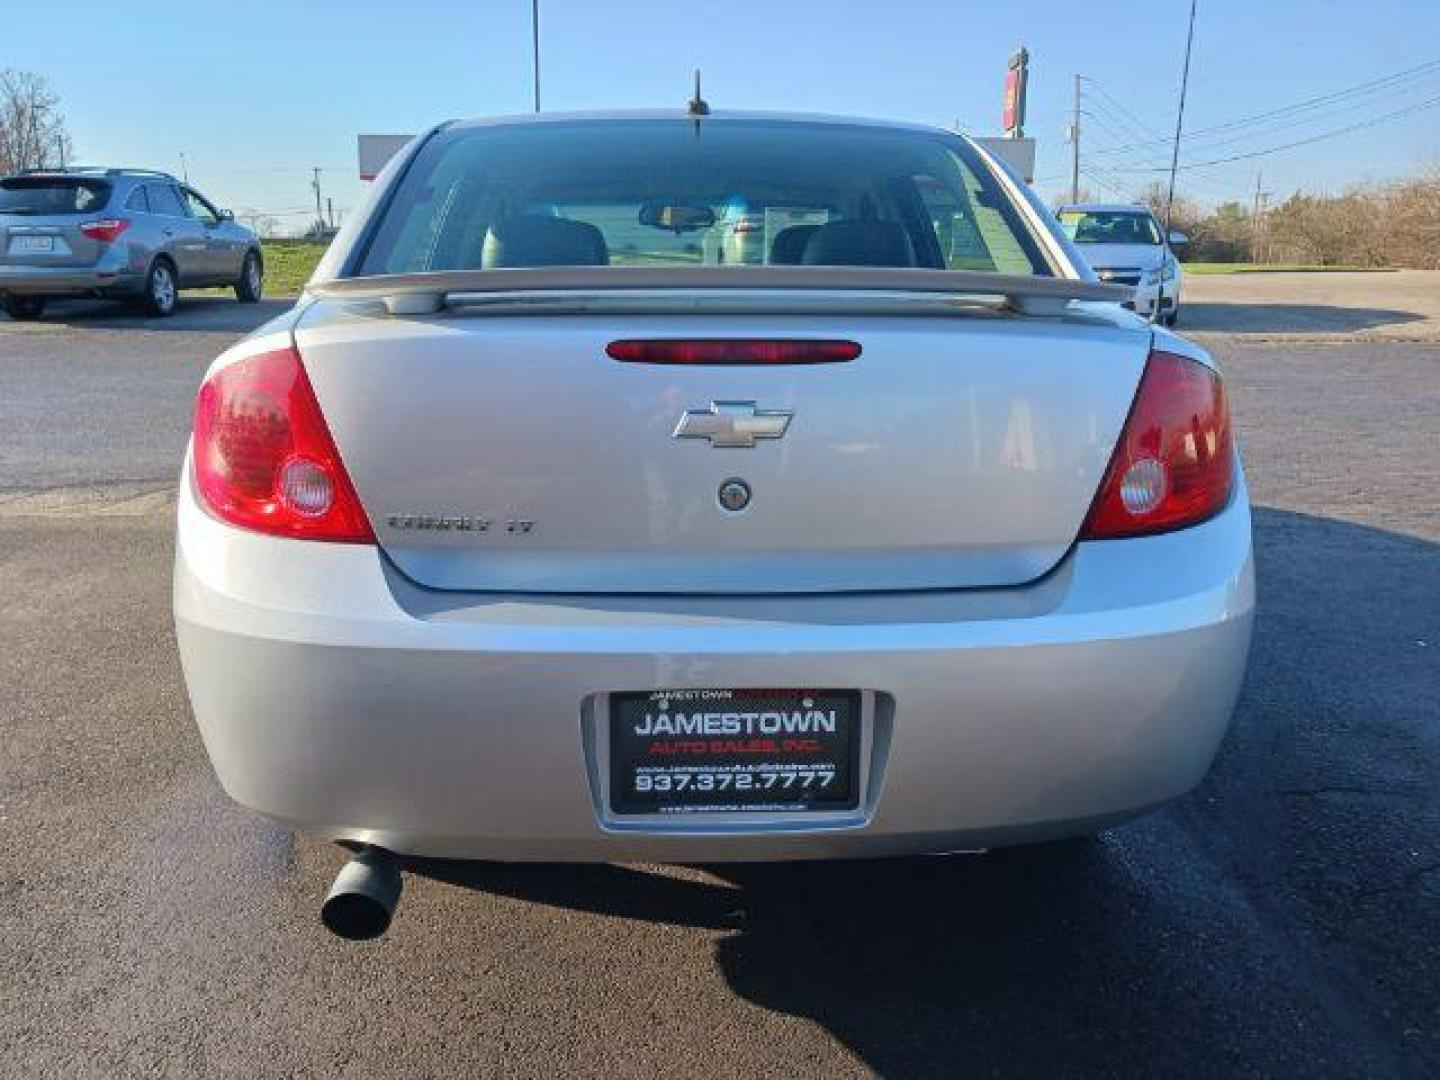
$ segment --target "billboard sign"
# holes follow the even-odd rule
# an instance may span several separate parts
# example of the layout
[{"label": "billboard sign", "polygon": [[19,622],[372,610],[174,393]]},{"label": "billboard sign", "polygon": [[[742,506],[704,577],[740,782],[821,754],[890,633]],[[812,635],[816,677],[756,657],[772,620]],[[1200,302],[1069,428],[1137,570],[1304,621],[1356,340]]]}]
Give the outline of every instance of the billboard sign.
[{"label": "billboard sign", "polygon": [[412,139],[413,135],[403,134],[358,134],[358,156],[359,176],[362,181],[372,181],[394,155]]},{"label": "billboard sign", "polygon": [[1036,146],[1034,138],[990,137],[976,137],[974,141],[1005,163],[1022,179],[1029,184],[1034,182],[1036,154]]}]

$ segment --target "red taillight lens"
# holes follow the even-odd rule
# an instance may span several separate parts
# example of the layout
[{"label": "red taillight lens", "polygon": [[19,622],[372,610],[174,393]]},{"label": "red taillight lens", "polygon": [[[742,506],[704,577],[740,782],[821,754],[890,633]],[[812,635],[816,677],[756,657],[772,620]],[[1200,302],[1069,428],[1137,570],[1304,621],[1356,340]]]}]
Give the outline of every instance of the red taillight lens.
[{"label": "red taillight lens", "polygon": [[79,227],[81,233],[91,239],[106,243],[111,243],[129,228],[130,221],[122,219],[104,219],[83,223]]},{"label": "red taillight lens", "polygon": [[794,365],[845,362],[860,356],[861,347],[857,342],[840,340],[754,339],[647,339],[614,341],[607,346],[607,354],[614,359],[626,362],[681,365]]},{"label": "red taillight lens", "polygon": [[220,370],[201,387],[196,407],[192,459],[199,493],[210,512],[226,522],[273,535],[341,542],[374,543],[374,535],[333,441],[298,353],[291,348],[248,357]]},{"label": "red taillight lens", "polygon": [[1082,533],[1081,540],[1135,536],[1173,530],[1202,522],[1219,512],[1229,500],[1233,478],[1232,434],[1222,382],[1213,369],[1175,354],[1154,351],[1149,358],[1132,409]]}]

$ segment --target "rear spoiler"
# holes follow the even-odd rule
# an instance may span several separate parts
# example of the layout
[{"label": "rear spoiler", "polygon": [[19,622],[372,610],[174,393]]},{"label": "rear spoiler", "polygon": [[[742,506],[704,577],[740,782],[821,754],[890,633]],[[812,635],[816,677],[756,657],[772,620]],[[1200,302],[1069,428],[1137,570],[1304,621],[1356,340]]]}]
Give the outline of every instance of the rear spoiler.
[{"label": "rear spoiler", "polygon": [[858,310],[931,308],[944,310],[981,305],[1031,315],[1059,315],[1072,299],[1120,303],[1132,299],[1132,288],[1077,279],[913,268],[786,266],[650,267],[554,267],[447,271],[345,278],[307,284],[306,293],[324,299],[381,301],[391,314],[430,314],[445,308],[480,307],[496,310],[616,306],[637,311],[648,303],[668,309],[706,297],[706,310],[835,308],[835,292],[847,293],[844,302]]}]

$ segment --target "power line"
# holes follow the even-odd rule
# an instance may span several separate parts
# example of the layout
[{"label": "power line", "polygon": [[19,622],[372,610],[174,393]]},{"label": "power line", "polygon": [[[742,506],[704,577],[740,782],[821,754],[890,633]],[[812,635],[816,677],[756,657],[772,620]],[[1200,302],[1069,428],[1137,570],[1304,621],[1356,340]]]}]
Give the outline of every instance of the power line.
[{"label": "power line", "polygon": [[[261,208],[242,207],[245,217],[309,217],[312,221],[315,217],[315,211],[313,207],[309,207],[301,209],[269,210]],[[336,208],[336,214],[346,214],[351,212],[351,208],[345,207]]]},{"label": "power line", "polygon": [[1093,112],[1088,109],[1083,108],[1078,111],[1080,115],[1089,119],[1100,125],[1102,129],[1112,137],[1122,139],[1132,137],[1124,133],[1111,122],[1104,113]]},{"label": "power line", "polygon": [[1113,119],[1118,127],[1126,129],[1123,138],[1134,140],[1138,136],[1140,143],[1149,143],[1166,140],[1154,136],[1154,129],[1141,122],[1126,110],[1122,111],[1112,104],[1115,100],[1095,79],[1087,77],[1084,81],[1100,96],[1090,95],[1090,103]]},{"label": "power line", "polygon": [[[1277,118],[1315,109],[1321,106],[1378,90],[1393,90],[1401,83],[1414,80],[1434,72],[1440,72],[1440,60],[1435,60],[1345,88],[1268,111],[1234,119],[1223,123],[1193,130],[1184,139],[1191,141],[1205,141],[1211,135]],[[1120,152],[1169,142],[1168,137],[1155,137],[1127,145],[1111,148],[1109,152]],[[1313,116],[1310,120],[1321,119]]]},{"label": "power line", "polygon": [[[1233,196],[1234,190],[1230,185],[1238,187],[1241,182],[1234,168],[1210,167],[1201,170],[1208,173],[1224,173],[1216,182],[1228,184],[1223,193],[1226,198]],[[1103,114],[1090,112],[1086,109],[1081,109],[1079,114],[1098,124],[1101,130],[1113,137],[1125,138]],[[1092,167],[1100,168],[1103,164],[1108,169],[1116,169],[1120,163],[1112,162],[1099,162],[1096,158],[1109,152],[1112,147],[1102,147],[1091,152],[1087,160]],[[1188,186],[1204,189],[1210,186],[1191,177]],[[1139,169],[1123,169],[1119,171],[1142,171]],[[1088,103],[1094,103],[1093,97]],[[1139,160],[1144,161],[1143,155]],[[1248,181],[1248,175],[1244,178]],[[1213,195],[1215,189],[1211,189]]]},{"label": "power line", "polygon": [[[1129,201],[1133,197],[1128,179],[1116,174],[1114,168],[1096,160],[1096,155],[1106,152],[1106,148],[1093,151],[1081,165],[1080,138],[1083,118],[1090,123],[1083,125],[1088,132],[1092,124],[1101,134],[1123,143],[1138,131],[1143,137],[1147,132],[1142,121],[1117,101],[1094,78],[1077,75],[1075,79],[1075,97],[1068,129],[1071,145],[1070,202],[1078,201],[1081,173],[1100,187]],[[1235,198],[1235,187],[1227,186],[1222,188],[1191,176],[1186,185],[1219,202]],[[1082,84],[1088,84],[1093,92],[1085,96]],[[1060,176],[1042,178],[1041,183],[1049,183]]]},{"label": "power line", "polygon": [[1110,94],[1098,80],[1087,77],[1086,81],[1091,83],[1093,87],[1104,99],[1103,103],[1113,107],[1114,111],[1129,121],[1130,126],[1148,136],[1158,135],[1158,130],[1153,123],[1143,120],[1116,97]]},{"label": "power line", "polygon": [[[311,173],[314,167],[292,166],[261,166],[227,170],[219,172],[210,172],[206,175],[223,177],[227,176],[282,173]],[[355,168],[355,164],[345,165],[330,165],[319,166],[323,172],[348,172]]]},{"label": "power line", "polygon": [[1131,193],[1127,191],[1117,183],[1095,172],[1088,165],[1081,167],[1080,174],[1091,180],[1099,187],[1127,201],[1131,200]]},{"label": "power line", "polygon": [[[1295,118],[1276,124],[1269,124],[1262,130],[1225,135],[1217,139],[1207,139],[1204,147],[1198,147],[1187,141],[1186,148],[1193,153],[1212,153],[1222,147],[1251,141],[1273,135],[1281,131],[1315,124],[1334,116],[1359,109],[1373,109],[1384,96],[1395,93],[1393,89],[1382,93],[1380,98],[1355,101],[1339,106],[1325,114]],[[1124,147],[1113,147],[1095,152],[1111,154],[1121,151]],[[1413,92],[1414,87],[1403,87],[1398,90],[1403,93]]]},{"label": "power line", "polygon": [[[1360,130],[1366,129],[1420,111],[1440,105],[1440,95],[1387,114],[1303,139],[1263,149],[1202,162],[1186,163],[1185,169],[1203,168],[1235,161],[1247,160],[1322,141]],[[1164,172],[1166,169],[1144,168],[1126,168],[1115,170],[1119,172]]]},{"label": "power line", "polygon": [[[1100,111],[1094,112],[1081,109],[1079,113],[1094,121],[1121,145],[1102,147],[1093,151],[1088,159],[1091,166],[1099,168],[1098,156],[1115,154],[1137,144],[1125,140],[1133,140],[1137,132],[1144,141],[1153,141],[1146,137],[1155,130],[1112,95],[1094,77],[1079,76],[1094,92],[1085,98],[1086,104]],[[1232,199],[1241,181],[1235,170],[1221,167],[1206,170],[1220,175],[1216,181],[1226,185],[1223,190],[1198,181],[1192,175],[1187,186],[1200,189],[1215,198]],[[1169,143],[1168,139],[1157,140]],[[1144,163],[1144,154],[1139,158]],[[1201,166],[1187,167],[1197,169]]]},{"label": "power line", "polygon": [[1440,72],[1440,60],[1434,60],[1349,87],[1258,114],[1195,130],[1192,137],[1224,130],[1261,120],[1307,110],[1331,102],[1370,92],[1371,90],[1414,79],[1435,72]]}]

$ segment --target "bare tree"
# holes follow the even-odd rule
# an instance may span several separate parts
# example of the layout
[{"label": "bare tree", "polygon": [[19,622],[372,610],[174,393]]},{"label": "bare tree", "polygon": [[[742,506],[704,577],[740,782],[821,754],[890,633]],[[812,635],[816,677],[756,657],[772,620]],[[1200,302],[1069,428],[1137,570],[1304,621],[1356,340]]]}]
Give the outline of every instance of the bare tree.
[{"label": "bare tree", "polygon": [[254,208],[247,207],[239,209],[236,213],[237,218],[247,224],[260,236],[264,238],[272,238],[280,234],[281,224],[279,218]]},{"label": "bare tree", "polygon": [[14,172],[27,168],[41,168],[65,164],[72,156],[72,146],[60,107],[60,100],[44,78],[31,72],[7,69],[0,71],[0,174]]},{"label": "bare tree", "polygon": [[[1199,201],[1177,192],[1173,206],[1173,225],[1190,238],[1182,258],[1197,262],[1250,262],[1257,225],[1263,228],[1266,261],[1364,267],[1401,267],[1440,270],[1440,163],[1433,163],[1413,177],[1388,183],[1353,186],[1339,194],[1296,192],[1280,204],[1269,208],[1257,223],[1249,206],[1231,200],[1207,210]],[[1152,208],[1158,219],[1162,215],[1166,190],[1155,182],[1137,192],[1136,199]],[[1053,205],[1065,203],[1067,195],[1056,195]]]},{"label": "bare tree", "polygon": [[1440,165],[1435,165],[1419,177],[1394,185],[1386,192],[1385,211],[1385,231],[1390,240],[1390,257],[1395,265],[1440,270]]}]

